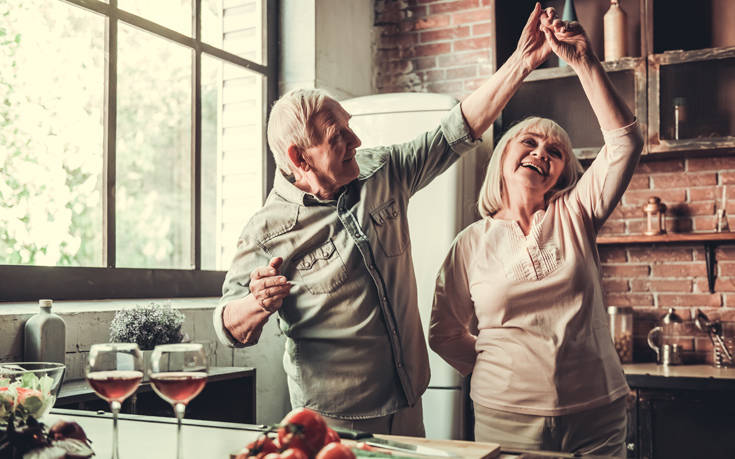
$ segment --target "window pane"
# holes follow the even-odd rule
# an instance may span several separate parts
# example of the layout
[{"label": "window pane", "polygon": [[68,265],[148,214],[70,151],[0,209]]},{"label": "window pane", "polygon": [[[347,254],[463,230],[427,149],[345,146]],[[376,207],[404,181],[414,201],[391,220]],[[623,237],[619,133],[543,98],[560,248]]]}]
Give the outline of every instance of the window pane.
[{"label": "window pane", "polygon": [[202,40],[211,45],[257,63],[266,64],[265,41],[265,2],[261,0],[202,0]]},{"label": "window pane", "polygon": [[263,199],[264,123],[264,78],[260,75],[204,54],[202,60],[202,268],[224,270],[229,268],[236,246],[237,238],[243,226],[262,205]]},{"label": "window pane", "polygon": [[192,0],[118,0],[118,7],[124,10],[186,35],[192,36],[192,27],[193,17]]},{"label": "window pane", "polygon": [[105,18],[60,1],[36,0],[0,0],[0,131],[0,264],[87,266],[102,266],[102,191],[104,64]]},{"label": "window pane", "polygon": [[172,268],[188,268],[192,267],[191,250],[191,119],[192,51],[177,44],[121,24],[119,30],[118,69],[116,225],[116,265],[121,267]]}]

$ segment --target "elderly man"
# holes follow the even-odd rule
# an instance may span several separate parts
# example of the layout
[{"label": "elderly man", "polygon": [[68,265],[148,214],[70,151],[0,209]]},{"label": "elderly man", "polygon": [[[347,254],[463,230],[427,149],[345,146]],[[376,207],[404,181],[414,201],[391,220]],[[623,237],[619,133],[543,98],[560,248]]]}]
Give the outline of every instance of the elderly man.
[{"label": "elderly man", "polygon": [[220,341],[238,347],[255,344],[267,319],[278,311],[280,327],[287,339],[283,362],[293,407],[305,406],[324,415],[332,426],[394,434],[423,436],[421,396],[429,382],[428,356],[419,316],[406,213],[409,198],[475,146],[529,72],[548,57],[550,50],[539,30],[540,19],[549,20],[554,12],[535,6],[514,54],[487,82],[454,108],[438,127],[405,144],[355,152],[361,142],[349,126],[350,115],[333,99],[320,90],[294,90],[284,95],[272,108],[268,126],[268,140],[279,170],[265,205],[246,225],[238,243],[238,250],[223,287],[223,296],[213,316]]}]

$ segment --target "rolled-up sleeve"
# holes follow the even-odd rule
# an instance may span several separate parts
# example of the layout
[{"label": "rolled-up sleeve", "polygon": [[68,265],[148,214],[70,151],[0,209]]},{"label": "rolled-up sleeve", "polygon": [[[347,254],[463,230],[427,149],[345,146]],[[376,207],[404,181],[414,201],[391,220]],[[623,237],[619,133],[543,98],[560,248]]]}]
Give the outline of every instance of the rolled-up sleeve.
[{"label": "rolled-up sleeve", "polygon": [[400,182],[402,182],[407,192],[412,195],[425,186],[447,169],[462,155],[474,149],[481,144],[481,139],[473,139],[469,128],[463,117],[459,103],[442,119],[440,124],[436,129],[423,133],[410,142],[392,146],[390,156],[392,165]]}]

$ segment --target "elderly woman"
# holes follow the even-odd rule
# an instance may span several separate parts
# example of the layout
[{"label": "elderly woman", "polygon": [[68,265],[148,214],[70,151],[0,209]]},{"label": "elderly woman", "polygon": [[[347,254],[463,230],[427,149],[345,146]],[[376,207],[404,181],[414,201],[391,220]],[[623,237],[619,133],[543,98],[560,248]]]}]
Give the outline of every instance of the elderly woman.
[{"label": "elderly woman", "polygon": [[629,390],[607,327],[596,241],[597,233],[618,202],[634,172],[642,147],[642,138],[633,114],[614,90],[579,23],[542,20],[541,28],[552,50],[575,70],[601,127],[605,144],[583,176],[566,132],[555,121],[532,117],[511,128],[496,145],[479,198],[479,211],[483,217],[458,235],[438,275],[430,328],[430,346],[464,376],[472,372],[471,393],[475,409],[475,433],[477,441],[493,441],[507,447],[550,450],[623,456],[626,421],[626,395]]}]

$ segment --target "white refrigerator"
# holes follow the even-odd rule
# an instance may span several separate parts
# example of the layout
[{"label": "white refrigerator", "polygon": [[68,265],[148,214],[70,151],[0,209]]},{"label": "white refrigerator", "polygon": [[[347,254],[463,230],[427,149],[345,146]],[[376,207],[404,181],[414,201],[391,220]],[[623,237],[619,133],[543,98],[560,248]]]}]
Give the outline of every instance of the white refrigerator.
[{"label": "white refrigerator", "polygon": [[[483,147],[464,156],[458,162],[410,199],[408,211],[411,245],[418,290],[418,301],[424,332],[427,337],[436,274],[457,233],[476,219],[475,204],[489,150],[490,139],[484,139]],[[456,98],[440,94],[418,93],[395,93],[360,97],[341,101],[342,105],[353,116],[349,124],[362,141],[362,148],[401,143],[411,140],[418,135],[439,125],[440,121],[457,102]],[[465,439],[465,411],[468,390],[465,378],[429,349],[431,376],[429,387],[423,398],[424,421],[427,438],[444,439]]]}]

